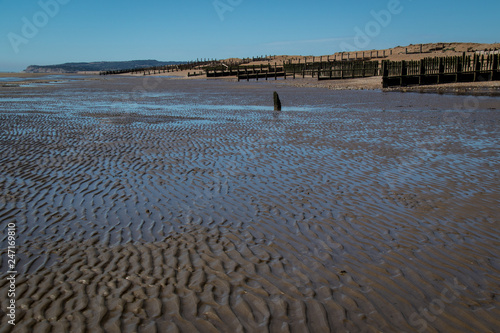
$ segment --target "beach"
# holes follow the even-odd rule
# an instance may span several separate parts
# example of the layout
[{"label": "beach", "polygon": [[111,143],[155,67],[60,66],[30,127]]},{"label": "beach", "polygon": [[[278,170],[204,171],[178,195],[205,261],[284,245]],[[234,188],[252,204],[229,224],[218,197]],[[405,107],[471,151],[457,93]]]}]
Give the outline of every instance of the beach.
[{"label": "beach", "polygon": [[[500,326],[499,277],[500,98],[486,92],[477,96],[448,89],[443,94],[380,90],[381,77],[367,79],[367,85],[344,82],[341,90],[304,80],[233,82],[229,80],[185,79],[157,76],[91,76],[65,79],[54,85],[40,77],[35,85],[0,87],[0,228],[16,225],[16,326],[10,325],[6,310],[10,299],[1,297],[1,332],[469,332],[496,332]],[[0,294],[8,294],[7,233],[2,233]],[[272,91],[279,92],[284,111],[273,112]]]}]

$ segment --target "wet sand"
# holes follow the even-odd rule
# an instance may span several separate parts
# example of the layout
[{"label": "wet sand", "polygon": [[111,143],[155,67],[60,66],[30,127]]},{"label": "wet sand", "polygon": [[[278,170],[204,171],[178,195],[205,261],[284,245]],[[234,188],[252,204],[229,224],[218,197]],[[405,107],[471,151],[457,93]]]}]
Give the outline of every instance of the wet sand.
[{"label": "wet sand", "polygon": [[[17,223],[17,324],[13,329],[4,313],[9,299],[1,297],[1,332],[246,332],[496,332],[500,326],[499,277],[499,148],[500,98],[372,91],[345,91],[287,86],[280,82],[239,82],[112,77],[101,80],[70,82],[61,85],[0,89],[0,227],[6,231],[8,223]],[[6,295],[9,285],[5,278],[7,235],[2,232],[0,294]],[[278,90],[284,111],[272,112],[272,90]]]}]

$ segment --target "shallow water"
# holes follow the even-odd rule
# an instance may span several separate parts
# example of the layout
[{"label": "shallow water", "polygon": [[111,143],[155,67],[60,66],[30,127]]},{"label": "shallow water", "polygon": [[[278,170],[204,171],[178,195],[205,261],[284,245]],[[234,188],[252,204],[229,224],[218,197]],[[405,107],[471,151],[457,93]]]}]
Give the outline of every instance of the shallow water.
[{"label": "shallow water", "polygon": [[[101,327],[112,327],[115,319],[133,331],[154,322],[158,329],[172,325],[182,331],[230,330],[296,329],[300,331],[345,330],[417,331],[420,326],[408,318],[439,296],[447,281],[459,280],[461,298],[448,306],[430,327],[443,330],[494,330],[498,325],[498,279],[499,166],[500,99],[487,97],[472,105],[459,96],[293,88],[257,83],[230,83],[213,81],[122,78],[68,83],[60,86],[0,91],[0,227],[17,222],[21,260],[17,268],[23,278],[26,293],[20,299],[30,305],[23,314],[52,326],[83,313],[81,327],[92,327],[92,318],[98,309],[109,309]],[[31,278],[45,281],[44,293],[54,289],[66,294],[50,281],[59,279],[77,289],[58,313],[56,304],[44,307],[44,298],[28,286]],[[104,305],[88,301],[88,313],[71,304],[76,297],[103,297]],[[284,108],[282,112],[272,112],[272,91],[278,90]],[[136,302],[148,304],[143,314]],[[128,307],[114,308],[115,302],[124,302]]]}]

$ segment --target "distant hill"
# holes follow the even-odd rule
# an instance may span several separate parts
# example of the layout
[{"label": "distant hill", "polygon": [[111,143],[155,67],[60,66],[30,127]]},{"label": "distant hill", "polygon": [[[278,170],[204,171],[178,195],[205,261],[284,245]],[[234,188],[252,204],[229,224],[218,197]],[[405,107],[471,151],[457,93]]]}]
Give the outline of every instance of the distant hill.
[{"label": "distant hill", "polygon": [[138,68],[144,68],[158,66],[181,64],[185,64],[187,62],[175,61],[164,62],[155,60],[134,60],[132,61],[99,62],[67,63],[63,64],[43,66],[33,65],[27,67],[23,72],[30,73],[73,73],[85,71],[99,71],[118,70]]}]

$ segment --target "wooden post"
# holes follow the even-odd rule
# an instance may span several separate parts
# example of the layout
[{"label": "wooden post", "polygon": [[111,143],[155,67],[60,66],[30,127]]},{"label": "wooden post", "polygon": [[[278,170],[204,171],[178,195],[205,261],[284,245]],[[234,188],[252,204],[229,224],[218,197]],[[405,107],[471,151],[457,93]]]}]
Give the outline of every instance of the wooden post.
[{"label": "wooden post", "polygon": [[280,101],[278,93],[275,90],[273,94],[274,104],[274,111],[281,111],[282,106],[281,105],[281,101]]},{"label": "wooden post", "polygon": [[275,61],[275,71],[274,69],[275,76],[275,80],[277,80],[277,66]]},{"label": "wooden post", "polygon": [[444,72],[444,62],[442,57],[439,58],[438,69],[438,80],[437,84],[442,83],[443,76]]},{"label": "wooden post", "polygon": [[387,88],[388,86],[388,63],[387,61],[383,61],[382,64],[382,74],[383,80],[382,78],[383,88]]},{"label": "wooden post", "polygon": [[492,68],[493,72],[492,77],[494,76],[496,77],[499,72],[500,67],[499,62],[499,60],[500,54],[494,54],[493,57],[493,64]]},{"label": "wooden post", "polygon": [[401,63],[401,75],[400,84],[401,86],[405,86],[406,84],[407,66],[406,61],[403,60]]},{"label": "wooden post", "polygon": [[424,60],[419,60],[419,85],[422,85],[424,81],[425,71],[425,64]]},{"label": "wooden post", "polygon": [[482,63],[484,60],[484,54],[481,59],[478,54],[476,58],[475,69],[475,73],[476,73],[475,77],[475,81],[479,80],[480,76],[480,72],[482,67]]}]

